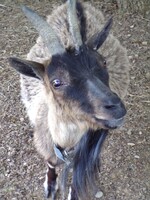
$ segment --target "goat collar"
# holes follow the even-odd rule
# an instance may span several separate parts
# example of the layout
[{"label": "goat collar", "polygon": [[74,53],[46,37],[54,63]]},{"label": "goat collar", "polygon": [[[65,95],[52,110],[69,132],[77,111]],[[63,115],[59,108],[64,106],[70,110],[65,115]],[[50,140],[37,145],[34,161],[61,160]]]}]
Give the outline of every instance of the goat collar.
[{"label": "goat collar", "polygon": [[67,151],[64,149],[63,149],[59,146],[55,144],[54,145],[54,151],[57,157],[58,158],[64,162],[68,165],[70,165],[71,161],[72,161],[74,149],[69,149],[71,150]]}]

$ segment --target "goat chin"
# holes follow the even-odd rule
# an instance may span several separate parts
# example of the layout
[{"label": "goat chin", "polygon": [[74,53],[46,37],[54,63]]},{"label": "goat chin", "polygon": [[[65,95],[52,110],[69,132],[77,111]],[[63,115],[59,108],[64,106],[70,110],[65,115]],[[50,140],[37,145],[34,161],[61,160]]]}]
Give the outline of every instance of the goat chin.
[{"label": "goat chin", "polygon": [[95,117],[96,122],[99,123],[100,123],[101,127],[105,129],[115,129],[120,127],[120,125],[121,127],[124,121],[124,117],[117,119],[113,119],[105,120],[107,119],[102,119]]}]

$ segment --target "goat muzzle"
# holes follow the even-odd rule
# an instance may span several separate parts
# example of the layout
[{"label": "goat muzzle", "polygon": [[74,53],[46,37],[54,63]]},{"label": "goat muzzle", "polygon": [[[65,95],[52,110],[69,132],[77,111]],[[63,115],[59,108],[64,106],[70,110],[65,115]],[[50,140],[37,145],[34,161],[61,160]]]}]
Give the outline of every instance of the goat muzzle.
[{"label": "goat muzzle", "polygon": [[124,116],[126,115],[126,109],[123,103],[117,94],[113,93],[108,86],[104,85],[103,83],[99,81],[99,84],[95,84],[91,82],[88,82],[89,89],[89,93],[88,94],[91,104],[94,108],[93,119],[94,117],[95,122],[104,128],[111,129],[117,128],[121,126],[124,120]]}]

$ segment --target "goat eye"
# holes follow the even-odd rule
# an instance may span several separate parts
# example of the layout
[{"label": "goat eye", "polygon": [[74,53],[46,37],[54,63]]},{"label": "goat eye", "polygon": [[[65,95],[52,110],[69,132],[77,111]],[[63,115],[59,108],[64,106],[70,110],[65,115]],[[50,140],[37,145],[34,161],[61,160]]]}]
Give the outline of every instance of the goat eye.
[{"label": "goat eye", "polygon": [[106,60],[103,61],[104,67],[106,67]]},{"label": "goat eye", "polygon": [[54,88],[59,88],[62,84],[60,80],[58,79],[56,79],[52,81],[52,84]]}]

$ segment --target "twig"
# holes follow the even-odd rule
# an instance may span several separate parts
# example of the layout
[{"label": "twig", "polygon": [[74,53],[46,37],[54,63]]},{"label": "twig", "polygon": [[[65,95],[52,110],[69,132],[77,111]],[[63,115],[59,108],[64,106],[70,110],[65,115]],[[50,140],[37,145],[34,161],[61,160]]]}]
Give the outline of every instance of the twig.
[{"label": "twig", "polygon": [[7,6],[0,4],[0,7],[4,7],[7,8]]}]

